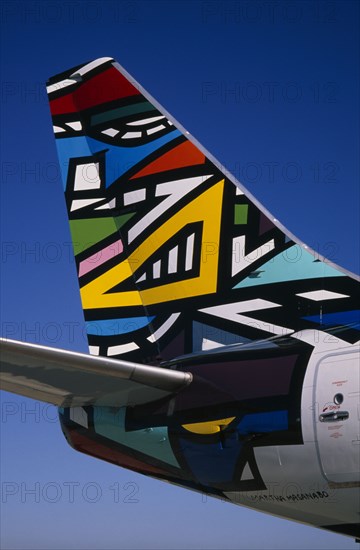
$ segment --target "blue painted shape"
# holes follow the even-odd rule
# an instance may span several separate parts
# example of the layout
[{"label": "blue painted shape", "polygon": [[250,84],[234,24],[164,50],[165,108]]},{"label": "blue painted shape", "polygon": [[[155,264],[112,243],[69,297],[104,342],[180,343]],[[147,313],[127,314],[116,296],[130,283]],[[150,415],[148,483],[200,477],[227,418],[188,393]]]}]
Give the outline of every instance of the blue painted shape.
[{"label": "blue painted shape", "polygon": [[314,257],[308,252],[298,245],[294,245],[273,258],[257,269],[264,271],[257,277],[247,277],[233,288],[241,288],[266,284],[306,279],[341,276],[345,276],[345,274],[324,262],[316,262]]},{"label": "blue painted shape", "polygon": [[249,414],[243,417],[237,428],[237,429],[241,435],[256,433],[269,433],[275,431],[288,430],[288,410],[280,410],[278,411],[274,411],[261,413]]},{"label": "blue painted shape", "polygon": [[325,314],[324,313],[320,319],[320,315],[315,315],[311,316],[303,317],[303,319],[313,322],[319,325],[339,325],[343,326],[352,325],[351,328],[358,330],[360,330],[360,310],[353,310],[351,311],[337,312]]},{"label": "blue painted shape", "polygon": [[106,148],[108,150],[106,154],[106,187],[108,187],[119,177],[149,155],[164,145],[181,135],[180,131],[175,129],[169,133],[149,143],[135,147],[117,147],[92,140],[91,141],[97,144],[101,143],[102,149]]},{"label": "blue painted shape", "polygon": [[60,162],[60,166],[64,188],[66,186],[68,166],[69,159],[86,156],[92,156],[101,151],[106,151],[106,187],[108,187],[119,177],[142,160],[165,144],[171,141],[182,134],[179,130],[175,129],[173,131],[147,144],[131,147],[124,147],[116,146],[102,142],[86,136],[71,137],[57,140],[57,146]]},{"label": "blue painted shape", "polygon": [[108,336],[128,333],[133,332],[151,323],[155,317],[155,316],[148,317],[144,316],[143,317],[139,317],[115,319],[103,320],[90,321],[86,323],[87,334],[102,336]]},{"label": "blue painted shape", "polygon": [[225,446],[221,448],[220,443],[199,443],[181,437],[179,441],[182,451],[189,467],[194,475],[196,480],[205,485],[213,483],[228,483],[233,479],[234,471],[236,464],[242,449],[242,443],[239,441],[236,433],[226,434]]},{"label": "blue painted shape", "polygon": [[203,339],[207,339],[219,343],[219,346],[240,343],[244,344],[251,341],[247,338],[243,337],[226,331],[197,322],[193,322],[193,352],[197,352],[202,350],[202,343]]},{"label": "blue painted shape", "polygon": [[157,427],[132,431],[126,431],[125,421],[126,407],[115,410],[110,407],[97,407],[94,413],[94,428],[97,433],[111,440],[119,443],[128,447],[172,465],[176,467],[180,467],[171,447],[168,436],[168,431],[167,427]]},{"label": "blue painted shape", "polygon": [[[65,138],[56,140],[56,143],[59,160],[61,174],[64,190],[66,189],[67,177],[69,165],[69,159],[72,158],[92,156],[94,152],[90,149],[90,145],[87,140],[86,136],[79,136],[77,137]],[[104,142],[101,148],[99,146],[97,150],[104,150]]]}]

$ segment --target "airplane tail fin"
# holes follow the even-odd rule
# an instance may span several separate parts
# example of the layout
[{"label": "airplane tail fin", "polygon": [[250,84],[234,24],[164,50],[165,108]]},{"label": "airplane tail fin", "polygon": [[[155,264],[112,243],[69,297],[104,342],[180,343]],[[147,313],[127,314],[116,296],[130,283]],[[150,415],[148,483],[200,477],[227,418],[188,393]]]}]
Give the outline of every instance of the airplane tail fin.
[{"label": "airplane tail fin", "polygon": [[90,350],[91,354],[118,357],[155,364],[180,355],[229,344],[241,343],[323,325],[348,325],[358,318],[353,311],[353,296],[358,290],[358,284],[353,276],[314,254],[296,240],[160,106],[111,58],[102,58],[50,78],[47,87],[67,206]]}]

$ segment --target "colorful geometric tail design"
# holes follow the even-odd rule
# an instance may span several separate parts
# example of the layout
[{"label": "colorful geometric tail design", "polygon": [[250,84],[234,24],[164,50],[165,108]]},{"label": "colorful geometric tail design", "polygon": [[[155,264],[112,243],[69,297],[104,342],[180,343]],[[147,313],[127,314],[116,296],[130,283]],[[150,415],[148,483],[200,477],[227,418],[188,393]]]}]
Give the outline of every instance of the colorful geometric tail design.
[{"label": "colorful geometric tail design", "polygon": [[63,180],[89,343],[90,353],[154,363],[180,355],[229,344],[240,343],[326,325],[352,325],[348,330],[349,338],[358,337],[358,314],[352,310],[358,286],[355,278],[325,261],[317,259],[303,245],[295,243],[231,176],[225,175],[216,164],[169,116],[112,58],[102,58],[53,77],[47,85]]}]

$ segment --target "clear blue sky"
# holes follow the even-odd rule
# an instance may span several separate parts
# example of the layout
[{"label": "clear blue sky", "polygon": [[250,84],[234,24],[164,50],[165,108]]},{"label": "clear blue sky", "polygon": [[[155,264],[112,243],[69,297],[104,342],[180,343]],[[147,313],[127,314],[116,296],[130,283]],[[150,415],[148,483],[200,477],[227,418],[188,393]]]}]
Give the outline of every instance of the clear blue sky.
[{"label": "clear blue sky", "polygon": [[[1,222],[1,333],[6,336],[86,352],[82,315],[58,166],[44,84],[47,78],[68,68],[101,56],[113,56],[287,227],[316,250],[350,270],[359,274],[359,113],[358,2],[290,2],[204,1],[42,2],[1,2],[2,73],[1,118],[2,141]],[[68,447],[54,418],[54,409],[3,393],[1,407],[1,483],[12,495],[3,495],[1,535],[3,549],[137,548],[249,548],[344,549],[357,548],[352,540],[213,500],[203,501],[201,495],[154,481],[80,454]]]}]

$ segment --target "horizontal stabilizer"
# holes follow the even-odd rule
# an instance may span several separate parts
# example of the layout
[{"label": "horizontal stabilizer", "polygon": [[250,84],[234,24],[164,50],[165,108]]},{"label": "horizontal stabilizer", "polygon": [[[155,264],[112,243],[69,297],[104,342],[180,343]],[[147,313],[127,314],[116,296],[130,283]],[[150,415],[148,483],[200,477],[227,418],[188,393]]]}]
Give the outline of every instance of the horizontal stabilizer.
[{"label": "horizontal stabilizer", "polygon": [[192,378],[191,374],[128,362],[89,355],[1,338],[0,341],[1,389],[7,391],[48,402],[58,406],[67,407],[83,406],[93,404],[100,406],[128,406],[146,403],[166,397],[181,390],[191,382]]}]

